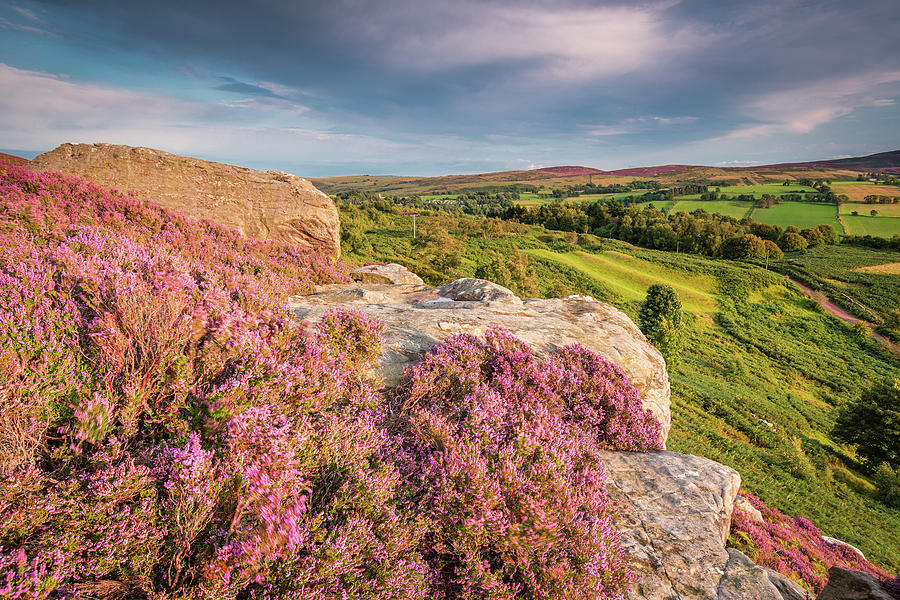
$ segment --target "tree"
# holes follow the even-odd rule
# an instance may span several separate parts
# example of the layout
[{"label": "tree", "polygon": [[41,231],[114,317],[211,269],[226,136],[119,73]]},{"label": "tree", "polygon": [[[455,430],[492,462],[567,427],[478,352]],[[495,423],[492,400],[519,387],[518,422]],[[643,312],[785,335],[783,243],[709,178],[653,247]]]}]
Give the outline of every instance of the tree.
[{"label": "tree", "polygon": [[874,217],[878,215],[878,211],[874,209],[873,208],[870,212],[870,214],[873,218]]},{"label": "tree", "polygon": [[849,444],[856,445],[858,455],[866,467],[874,472],[884,462],[893,470],[900,468],[900,378],[879,383],[863,393],[860,399],[845,406],[839,412],[834,430],[835,437]]},{"label": "tree", "polygon": [[805,250],[808,246],[806,239],[798,233],[787,231],[783,236],[781,240],[780,246],[784,251],[789,252]]},{"label": "tree", "polygon": [[676,291],[671,286],[663,284],[653,284],[648,289],[646,297],[640,308],[638,316],[641,329],[647,337],[661,352],[666,359],[671,362],[676,358],[681,349],[682,343],[680,336],[680,332],[682,320],[682,305]]}]

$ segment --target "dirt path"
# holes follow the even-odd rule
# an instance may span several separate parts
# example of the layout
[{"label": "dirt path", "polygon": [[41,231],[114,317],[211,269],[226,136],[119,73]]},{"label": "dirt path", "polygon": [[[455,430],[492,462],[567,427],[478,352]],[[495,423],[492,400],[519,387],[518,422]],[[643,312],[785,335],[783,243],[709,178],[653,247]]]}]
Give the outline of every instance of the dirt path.
[{"label": "dirt path", "polygon": [[[874,324],[857,318],[852,316],[838,306],[826,299],[823,300],[819,297],[825,295],[821,293],[817,293],[813,290],[794,280],[789,277],[785,276],[786,278],[807,294],[827,311],[831,314],[849,323],[854,324],[861,322],[870,327],[874,327]],[[898,347],[890,342],[887,338],[872,331],[871,335],[885,344],[894,351],[897,351]]]}]

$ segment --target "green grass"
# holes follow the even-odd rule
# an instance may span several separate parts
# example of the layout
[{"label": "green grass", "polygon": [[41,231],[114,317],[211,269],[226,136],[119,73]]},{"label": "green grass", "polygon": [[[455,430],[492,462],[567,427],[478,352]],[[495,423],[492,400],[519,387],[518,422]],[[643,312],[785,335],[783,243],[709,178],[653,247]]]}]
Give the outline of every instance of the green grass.
[{"label": "green grass", "polygon": [[845,203],[840,206],[840,215],[852,215],[853,211],[859,212],[859,216],[870,216],[870,211],[875,209],[878,213],[878,217],[900,217],[900,203],[896,204],[879,204],[857,203]]},{"label": "green grass", "polygon": [[[811,192],[816,191],[812,188],[796,185],[783,186],[782,184],[756,184],[754,185],[719,186],[719,192],[730,195],[747,194],[752,194],[758,198],[765,194],[769,194],[777,197],[783,194],[790,193],[798,193]],[[710,186],[711,190],[716,188]]]},{"label": "green grass", "polygon": [[525,253],[555,261],[576,269],[596,279],[614,291],[626,302],[641,302],[645,296],[648,287],[655,283],[666,283],[675,288],[683,302],[684,309],[695,314],[708,314],[716,311],[715,304],[712,294],[716,284],[713,277],[706,275],[691,275],[650,262],[619,251],[606,251],[598,254],[582,252],[560,253],[543,249],[528,249]]},{"label": "green grass", "polygon": [[739,219],[747,215],[754,203],[748,201],[737,201],[729,200],[723,201],[719,200],[713,201],[691,200],[685,200],[679,199],[672,209],[673,211],[682,212],[691,212],[698,209],[702,209],[710,213],[717,213],[732,217]]},{"label": "green grass", "polygon": [[822,224],[828,224],[835,228],[839,233],[843,232],[843,228],[837,218],[837,211],[835,205],[798,202],[784,202],[770,208],[762,209],[758,208],[754,209],[750,216],[755,221],[777,225],[785,228],[792,225],[802,228],[814,227]]},{"label": "green grass", "polygon": [[446,198],[447,199],[454,199],[458,198],[459,194],[439,194],[435,195],[423,195],[419,197],[424,200],[442,199]]},{"label": "green grass", "polygon": [[891,238],[895,235],[900,235],[900,216],[880,216],[873,217],[861,212],[861,216],[841,215],[841,221],[846,225],[847,233],[854,235],[869,235],[879,237]]}]

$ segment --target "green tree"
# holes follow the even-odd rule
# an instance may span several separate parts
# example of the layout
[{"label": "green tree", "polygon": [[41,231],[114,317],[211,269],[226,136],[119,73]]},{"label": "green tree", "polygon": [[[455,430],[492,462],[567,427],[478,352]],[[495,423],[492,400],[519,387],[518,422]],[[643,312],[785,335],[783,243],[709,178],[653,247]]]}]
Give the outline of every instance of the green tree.
[{"label": "green tree", "polygon": [[863,393],[860,399],[845,406],[839,412],[834,430],[835,437],[849,444],[856,445],[858,455],[865,466],[873,471],[885,462],[894,471],[900,469],[900,378],[879,383]]},{"label": "green tree", "polygon": [[808,244],[806,239],[798,233],[787,231],[782,237],[780,245],[783,250],[789,252],[804,250],[807,248]]},{"label": "green tree", "polygon": [[681,349],[682,343],[680,332],[682,321],[682,304],[675,290],[671,286],[663,284],[653,284],[648,288],[647,295],[639,310],[638,316],[641,329],[647,337],[661,352],[668,362],[675,360]]}]

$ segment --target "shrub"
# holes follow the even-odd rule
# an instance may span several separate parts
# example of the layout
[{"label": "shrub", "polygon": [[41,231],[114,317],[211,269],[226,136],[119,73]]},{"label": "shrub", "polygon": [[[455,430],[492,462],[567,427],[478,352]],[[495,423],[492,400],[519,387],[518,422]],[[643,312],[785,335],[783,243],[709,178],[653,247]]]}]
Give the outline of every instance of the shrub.
[{"label": "shrub", "polygon": [[674,360],[680,351],[682,344],[680,337],[680,331],[682,319],[682,305],[676,291],[670,286],[663,284],[653,284],[648,288],[647,295],[639,310],[638,316],[641,329],[648,338],[662,353],[669,361]]},{"label": "shrub", "polygon": [[431,349],[425,358],[409,371],[410,381],[405,403],[409,409],[404,450],[409,459],[407,481],[424,483],[411,492],[419,497],[434,540],[425,556],[431,568],[448,574],[435,591],[440,597],[473,598],[575,598],[618,597],[628,579],[611,522],[613,506],[603,487],[601,448],[644,450],[660,448],[660,425],[642,407],[637,393],[620,370],[597,354],[575,345],[546,360],[535,360],[527,346],[502,330],[489,330],[483,341],[468,335],[458,335]]},{"label": "shrub", "polygon": [[786,252],[791,252],[805,250],[809,245],[806,239],[800,234],[795,232],[787,231],[782,237],[779,246]]},{"label": "shrub", "polygon": [[834,435],[839,439],[847,443],[856,445],[857,452],[865,466],[873,470],[884,462],[893,469],[900,468],[900,379],[878,383],[863,393],[859,400],[851,402],[842,407],[836,420]]},{"label": "shrub", "polygon": [[827,582],[827,570],[834,565],[839,565],[849,569],[868,572],[883,580],[891,578],[887,572],[871,564],[855,552],[841,545],[832,545],[824,541],[818,528],[805,518],[789,517],[766,505],[751,494],[740,492],[750,503],[762,513],[763,523],[753,521],[745,512],[738,510],[734,511],[728,545],[739,549],[758,564],[772,569],[789,577],[815,593],[821,592]]}]

